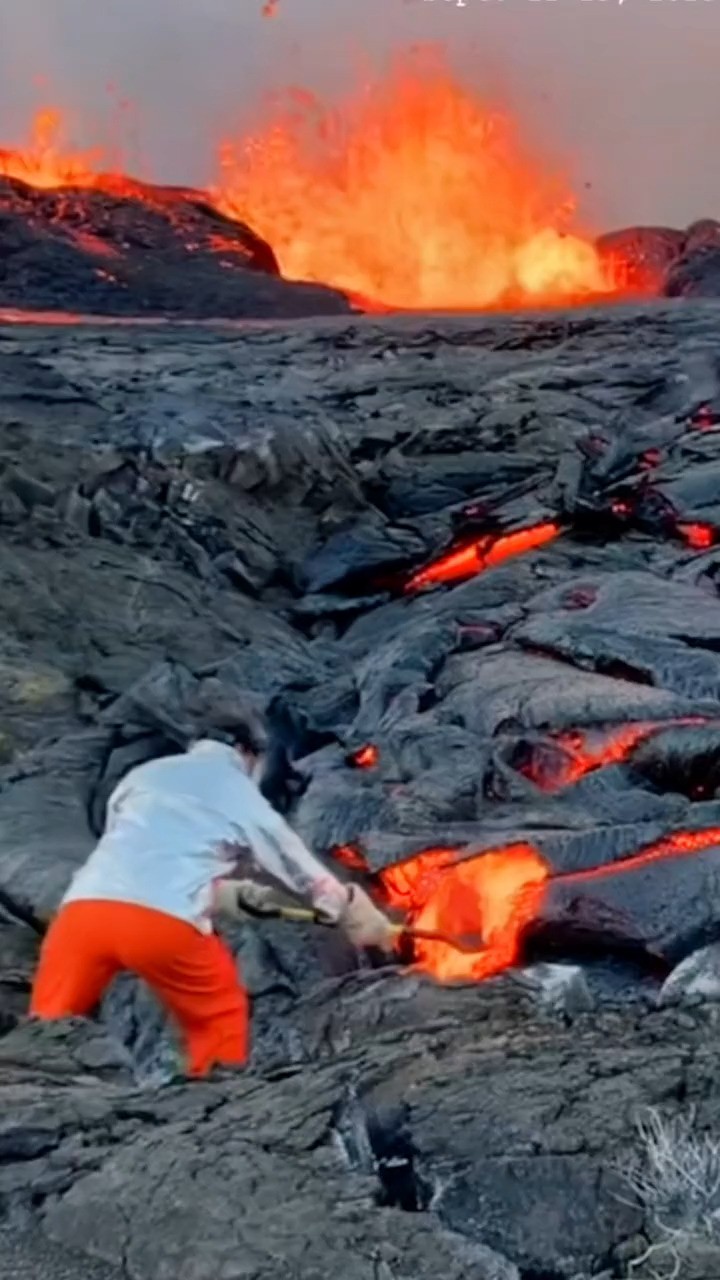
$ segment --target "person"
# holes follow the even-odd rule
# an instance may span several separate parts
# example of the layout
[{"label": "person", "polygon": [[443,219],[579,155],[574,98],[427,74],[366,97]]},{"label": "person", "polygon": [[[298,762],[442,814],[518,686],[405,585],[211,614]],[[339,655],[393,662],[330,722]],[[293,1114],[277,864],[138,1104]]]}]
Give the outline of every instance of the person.
[{"label": "person", "polygon": [[129,772],[109,797],[103,834],[84,865],[77,871],[44,938],[31,996],[30,1016],[44,1020],[90,1014],[117,973],[130,971],[149,985],[180,1029],[190,1076],[204,1076],[215,1066],[244,1066],[248,1057],[248,999],[231,952],[214,928],[217,918],[241,919],[268,911],[281,893],[310,903],[321,921],[337,924],[356,947],[392,948],[392,925],[359,886],[342,884],[314,855],[259,790],[266,744],[258,724],[247,718],[224,725],[218,718],[209,735],[191,743],[187,751],[142,764]]}]

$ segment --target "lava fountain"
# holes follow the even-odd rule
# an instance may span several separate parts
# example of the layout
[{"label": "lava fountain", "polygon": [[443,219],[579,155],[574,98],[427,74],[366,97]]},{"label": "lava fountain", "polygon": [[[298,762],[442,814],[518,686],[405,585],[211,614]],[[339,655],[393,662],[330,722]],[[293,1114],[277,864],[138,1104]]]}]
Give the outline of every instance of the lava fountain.
[{"label": "lava fountain", "polygon": [[272,244],[285,277],[324,283],[398,309],[477,309],[579,302],[619,292],[610,266],[601,260],[590,237],[573,228],[575,202],[565,184],[528,153],[512,124],[455,77],[438,50],[423,50],[397,59],[384,77],[374,79],[331,109],[309,92],[294,90],[272,104],[268,118],[253,135],[220,147],[221,176],[212,196],[219,209],[246,222]]}]

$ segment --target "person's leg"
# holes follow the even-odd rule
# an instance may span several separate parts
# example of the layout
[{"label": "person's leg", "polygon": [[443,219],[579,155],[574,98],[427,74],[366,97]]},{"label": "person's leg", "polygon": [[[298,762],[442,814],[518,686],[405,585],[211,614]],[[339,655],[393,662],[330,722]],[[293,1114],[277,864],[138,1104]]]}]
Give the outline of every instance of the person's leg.
[{"label": "person's leg", "polygon": [[248,998],[238,978],[234,958],[219,937],[203,934],[189,924],[166,914],[141,907],[126,906],[126,933],[119,951],[123,966],[141,977],[151,988],[179,1026],[184,1042],[190,1075],[204,1075],[214,1066],[243,1066],[248,1059]]},{"label": "person's leg", "polygon": [[39,962],[32,988],[29,1015],[47,1020],[88,1015],[99,1002],[106,988],[120,968],[112,953],[113,913],[116,904],[105,902],[88,902],[82,901],[62,907],[50,925],[42,944]]},{"label": "person's leg", "polygon": [[219,937],[198,935],[200,943],[191,956],[189,952],[176,956],[174,963],[165,970],[157,987],[158,994],[179,1023],[187,1050],[188,1070],[191,1075],[204,1075],[215,1066],[245,1066],[249,1055],[249,1005],[247,993],[239,980],[233,955]]}]

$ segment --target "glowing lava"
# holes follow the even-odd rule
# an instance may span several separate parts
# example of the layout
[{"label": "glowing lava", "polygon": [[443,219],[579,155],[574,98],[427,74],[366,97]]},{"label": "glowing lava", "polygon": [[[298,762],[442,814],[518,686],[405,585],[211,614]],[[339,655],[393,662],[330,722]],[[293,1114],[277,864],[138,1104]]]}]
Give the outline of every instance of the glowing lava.
[{"label": "glowing lava", "polygon": [[352,871],[368,876],[378,902],[402,913],[408,927],[437,932],[462,940],[469,937],[481,939],[477,950],[458,949],[442,941],[413,939],[413,967],[441,981],[479,981],[493,976],[522,961],[523,937],[530,924],[539,918],[548,886],[552,883],[575,884],[601,880],[637,871],[666,860],[691,856],[720,845],[720,827],[702,830],[673,832],[614,862],[569,873],[553,871],[542,853],[523,841],[469,857],[463,849],[439,848],[427,850],[379,872],[371,872],[361,852],[349,845],[335,851],[335,858]]},{"label": "glowing lava", "polygon": [[696,411],[691,420],[690,425],[692,429],[703,431],[712,430],[717,424],[716,415],[709,404],[702,404]]},{"label": "glowing lava", "polygon": [[706,724],[707,717],[695,716],[678,718],[661,722],[641,722],[618,726],[608,731],[578,730],[553,734],[549,739],[550,746],[557,749],[545,760],[541,749],[528,765],[519,769],[544,791],[553,792],[575,783],[587,774],[602,767],[623,762],[628,758],[636,746],[656,734],[672,728]]},{"label": "glowing lava", "polygon": [[603,879],[619,873],[638,870],[665,860],[695,855],[720,844],[720,827],[694,831],[686,831],[674,832],[641,848],[633,854],[625,856],[618,861],[598,867],[570,873],[555,874],[552,878],[563,883],[578,883]]},{"label": "glowing lava", "polygon": [[481,948],[469,954],[442,942],[418,940],[414,944],[414,967],[429,973],[442,981],[486,979],[513,965],[518,958],[523,931],[539,913],[550,872],[548,864],[539,852],[527,843],[519,843],[460,862],[452,850],[433,850],[379,873],[377,879],[387,903],[404,910],[408,926],[460,936],[475,936],[483,939]]},{"label": "glowing lava", "polygon": [[497,536],[487,535],[466,544],[440,558],[411,577],[405,588],[408,592],[472,576],[497,565],[512,557],[537,548],[555,539],[563,531],[555,522],[546,522],[528,528]]},{"label": "glowing lava", "polygon": [[712,525],[697,522],[693,523],[678,523],[677,530],[689,547],[695,550],[706,550],[714,546],[716,542],[716,530]]},{"label": "glowing lava", "polygon": [[332,110],[308,92],[290,92],[256,134],[221,148],[221,178],[213,197],[222,210],[245,221],[273,245],[285,277],[331,284],[349,293],[400,308],[484,309],[496,306],[566,303],[616,291],[590,239],[569,232],[575,203],[565,186],[526,153],[511,124],[455,78],[438,53],[425,50],[398,60],[384,79],[374,81]]},{"label": "glowing lava", "polygon": [[98,182],[98,168],[103,159],[101,150],[75,151],[67,150],[61,145],[64,131],[64,121],[61,111],[49,108],[38,111],[33,118],[29,137],[25,148],[14,150],[0,150],[0,176],[17,179],[37,188],[50,189],[65,186],[95,188]]},{"label": "glowing lava", "polygon": [[366,744],[350,755],[349,761],[354,767],[364,769],[371,769],[376,766],[379,760],[379,751],[376,745],[372,744]]}]

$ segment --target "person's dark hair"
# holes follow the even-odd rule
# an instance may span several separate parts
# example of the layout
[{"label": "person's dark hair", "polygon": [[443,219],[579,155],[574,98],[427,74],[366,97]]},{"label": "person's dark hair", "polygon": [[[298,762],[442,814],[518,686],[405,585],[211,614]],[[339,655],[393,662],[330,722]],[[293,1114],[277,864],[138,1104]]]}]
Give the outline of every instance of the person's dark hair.
[{"label": "person's dark hair", "polygon": [[219,717],[212,723],[208,724],[203,734],[204,737],[227,744],[259,756],[263,755],[265,748],[265,741],[261,733],[257,731],[256,727],[247,721],[234,719],[230,717]]},{"label": "person's dark hair", "polygon": [[212,739],[247,751],[258,756],[266,754],[269,736],[261,714],[244,699],[208,682],[197,701],[194,718],[197,729],[197,736]]}]

